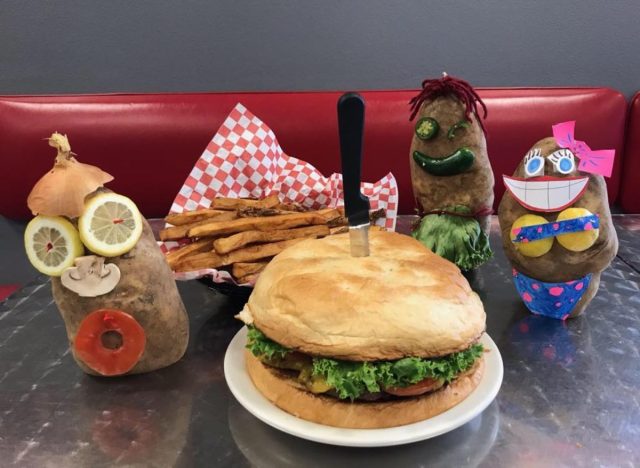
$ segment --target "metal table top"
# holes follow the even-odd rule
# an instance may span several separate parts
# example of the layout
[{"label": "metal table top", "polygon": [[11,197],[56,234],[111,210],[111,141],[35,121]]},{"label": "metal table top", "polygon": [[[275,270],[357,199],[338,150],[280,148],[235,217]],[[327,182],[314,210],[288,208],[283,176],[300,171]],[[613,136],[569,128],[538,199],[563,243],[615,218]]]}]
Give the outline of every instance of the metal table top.
[{"label": "metal table top", "polygon": [[232,318],[242,305],[196,281],[178,284],[191,318],[191,342],[185,358],[175,365],[150,374],[113,379],[94,378],[83,374],[70,357],[65,331],[52,299],[47,277],[39,277],[0,305],[0,466],[181,466],[371,466],[632,466],[640,461],[640,256],[640,216],[614,216],[621,243],[619,255],[603,276],[599,292],[584,316],[564,322],[529,315],[511,284],[511,274],[494,229],[491,240],[496,256],[469,279],[483,299],[488,316],[487,331],[499,346],[505,365],[504,383],[498,396],[485,412],[454,432],[426,441],[400,447],[361,449],[327,446],[301,440],[272,429],[246,412],[228,392],[221,366],[227,344],[242,324]]}]

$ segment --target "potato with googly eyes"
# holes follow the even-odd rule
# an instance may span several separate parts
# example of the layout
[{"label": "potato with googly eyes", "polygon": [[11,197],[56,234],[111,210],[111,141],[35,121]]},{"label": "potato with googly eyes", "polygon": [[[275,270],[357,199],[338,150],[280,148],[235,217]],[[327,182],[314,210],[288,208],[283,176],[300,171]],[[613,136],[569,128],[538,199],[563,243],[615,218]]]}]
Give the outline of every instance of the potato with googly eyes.
[{"label": "potato with googly eyes", "polygon": [[511,263],[516,287],[525,304],[533,313],[563,319],[581,314],[597,292],[601,273],[615,257],[618,247],[617,235],[613,226],[609,207],[605,179],[600,175],[578,170],[580,160],[571,149],[561,147],[553,136],[537,142],[525,156],[512,176],[504,176],[506,191],[500,203],[498,213],[504,250]]}]

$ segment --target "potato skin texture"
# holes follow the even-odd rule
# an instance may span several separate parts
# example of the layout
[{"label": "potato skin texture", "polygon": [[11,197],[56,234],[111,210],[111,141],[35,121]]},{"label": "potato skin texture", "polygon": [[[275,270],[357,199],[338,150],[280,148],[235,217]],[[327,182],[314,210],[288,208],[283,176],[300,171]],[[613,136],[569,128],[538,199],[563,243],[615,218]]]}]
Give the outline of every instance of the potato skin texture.
[{"label": "potato skin texture", "polygon": [[[429,140],[420,140],[414,130],[409,158],[413,190],[418,208],[425,213],[453,205],[468,206],[473,213],[485,207],[492,208],[494,197],[493,191],[494,179],[487,152],[485,137],[475,115],[471,114],[471,124],[466,128],[460,128],[455,132],[455,136],[451,141],[447,137],[447,132],[453,125],[465,119],[464,106],[455,96],[441,96],[424,103],[416,117],[418,119],[429,117],[434,118],[439,122],[440,130],[437,136]],[[447,176],[437,176],[430,174],[420,167],[413,159],[413,151],[419,151],[432,158],[445,158],[463,146],[474,152],[475,159],[470,169],[457,175]],[[488,232],[490,221],[488,216],[478,218],[484,231]]]},{"label": "potato skin texture", "polygon": [[[601,272],[607,268],[617,253],[618,247],[618,240],[612,221],[604,178],[600,175],[580,173],[576,170],[567,176],[584,175],[590,177],[585,193],[570,207],[582,207],[600,216],[599,236],[593,246],[581,252],[572,252],[561,246],[559,242],[555,241],[550,251],[541,257],[526,257],[519,253],[510,239],[511,227],[514,221],[522,215],[533,213],[543,217],[549,222],[556,221],[559,211],[548,213],[531,211],[525,208],[507,191],[500,202],[498,213],[504,252],[514,268],[526,275],[544,282],[567,282],[592,273],[593,275],[590,285],[570,315],[574,317],[582,313],[596,293],[599,285]],[[539,148],[545,160],[545,174],[557,177],[563,177],[546,158],[549,155],[560,148],[552,136],[538,141],[531,149]],[[524,177],[524,157],[512,176]]]},{"label": "potato skin texture", "polygon": [[146,337],[146,347],[139,361],[127,374],[135,374],[148,372],[168,366],[176,362],[184,355],[189,340],[189,328],[188,317],[178,291],[171,271],[155,241],[152,231],[147,221],[143,220],[144,224],[142,236],[134,248],[129,252],[121,256],[107,259],[108,263],[115,263],[121,269],[121,279],[115,289],[104,295],[93,298],[83,298],[62,286],[59,278],[52,278],[52,288],[53,296],[64,321],[70,345],[74,358],[83,371],[92,375],[100,375],[83,363],[75,354],[73,343],[81,322],[92,311],[103,308],[119,309],[133,316],[144,329]]}]

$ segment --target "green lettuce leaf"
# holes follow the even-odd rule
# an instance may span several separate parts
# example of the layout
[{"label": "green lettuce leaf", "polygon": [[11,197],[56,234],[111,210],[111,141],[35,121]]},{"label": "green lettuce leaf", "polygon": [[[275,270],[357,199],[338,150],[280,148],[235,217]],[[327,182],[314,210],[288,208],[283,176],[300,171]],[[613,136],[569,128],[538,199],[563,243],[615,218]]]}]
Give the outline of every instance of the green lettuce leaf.
[{"label": "green lettuce leaf", "polygon": [[[451,382],[459,374],[471,368],[474,363],[483,353],[483,345],[475,344],[466,350],[440,358],[428,359],[413,357],[404,358],[396,361],[353,362],[319,357],[312,357],[312,375],[321,376],[338,394],[340,398],[353,400],[367,392],[377,393],[387,387],[406,387],[421,381],[426,378],[431,378]],[[255,327],[249,327],[247,348],[257,357],[275,358],[283,358],[290,350],[272,341]]]},{"label": "green lettuce leaf", "polygon": [[425,359],[413,357],[404,358],[396,361],[362,362],[355,362],[341,361],[325,358],[313,358],[313,374],[322,376],[338,393],[340,398],[349,398],[353,400],[367,391],[372,392],[378,392],[387,387],[406,387],[417,383],[427,378],[442,380],[448,383],[455,379],[457,375],[471,368],[474,363],[483,353],[483,345],[477,344],[464,351],[452,354],[445,357],[433,359]]},{"label": "green lettuce leaf", "polygon": [[[431,214],[422,218],[418,227],[412,234],[413,236],[436,254],[454,263],[461,269],[466,271],[476,268],[491,258],[492,253],[487,235],[481,228],[479,223],[475,218],[445,214]],[[447,207],[443,210],[465,214],[470,214],[470,209],[464,206],[457,205],[451,207]]]},{"label": "green lettuce leaf", "polygon": [[251,351],[254,356],[265,358],[269,360],[276,359],[283,359],[290,351],[290,350],[271,340],[259,330],[252,326],[248,326],[248,338],[246,347]]}]

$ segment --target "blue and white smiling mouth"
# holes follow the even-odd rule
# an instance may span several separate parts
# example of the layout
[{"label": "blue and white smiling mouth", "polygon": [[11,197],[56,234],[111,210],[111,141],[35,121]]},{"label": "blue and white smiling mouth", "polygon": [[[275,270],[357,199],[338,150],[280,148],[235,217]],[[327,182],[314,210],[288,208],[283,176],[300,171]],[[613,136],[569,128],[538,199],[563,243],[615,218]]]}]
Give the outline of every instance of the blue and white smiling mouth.
[{"label": "blue and white smiling mouth", "polygon": [[589,176],[569,177],[560,178],[556,177],[546,176],[527,178],[528,179],[503,175],[505,186],[514,198],[524,207],[532,211],[545,212],[550,212],[559,211],[573,204],[585,191],[589,180]]}]

